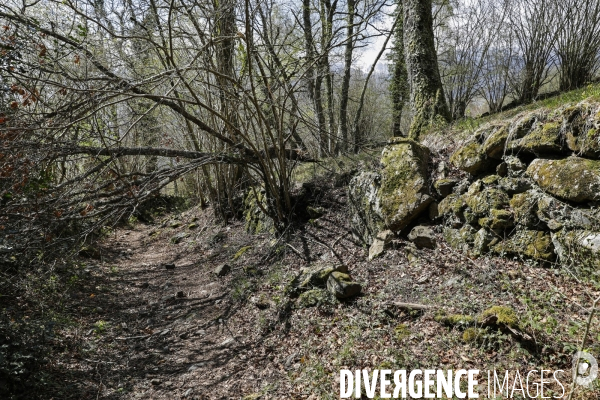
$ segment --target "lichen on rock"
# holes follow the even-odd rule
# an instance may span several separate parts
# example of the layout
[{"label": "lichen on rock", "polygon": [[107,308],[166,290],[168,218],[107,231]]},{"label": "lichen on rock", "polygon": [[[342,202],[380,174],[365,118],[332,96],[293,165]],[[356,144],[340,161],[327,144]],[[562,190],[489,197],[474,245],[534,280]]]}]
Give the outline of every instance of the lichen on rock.
[{"label": "lichen on rock", "polygon": [[481,146],[476,140],[473,140],[462,146],[451,155],[450,160],[451,163],[458,168],[473,175],[483,172],[489,166],[488,159]]},{"label": "lichen on rock", "polygon": [[526,173],[545,191],[553,195],[562,199],[578,203],[600,200],[600,161],[590,160],[578,157],[568,157],[570,158],[556,160],[552,159],[536,159],[529,166]]},{"label": "lichen on rock", "polygon": [[554,246],[550,234],[544,231],[538,231],[525,229],[519,230],[512,236],[494,246],[493,251],[498,254],[519,255],[528,258],[545,261],[552,261],[555,259]]},{"label": "lichen on rock", "polygon": [[395,232],[401,231],[420,214],[425,211],[433,199],[429,194],[428,174],[427,170],[429,158],[429,149],[410,139],[396,139],[383,149],[381,161],[383,167],[379,192],[381,211],[385,227]]}]

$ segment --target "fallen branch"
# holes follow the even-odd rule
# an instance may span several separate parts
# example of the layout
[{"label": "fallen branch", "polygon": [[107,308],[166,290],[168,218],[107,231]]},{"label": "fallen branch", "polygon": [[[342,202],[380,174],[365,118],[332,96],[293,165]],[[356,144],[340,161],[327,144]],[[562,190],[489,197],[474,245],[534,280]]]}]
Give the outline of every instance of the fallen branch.
[{"label": "fallen branch", "polygon": [[439,307],[420,304],[413,303],[397,302],[390,302],[389,304],[396,306],[396,307],[410,311],[416,310],[421,311],[431,310],[438,309]]}]

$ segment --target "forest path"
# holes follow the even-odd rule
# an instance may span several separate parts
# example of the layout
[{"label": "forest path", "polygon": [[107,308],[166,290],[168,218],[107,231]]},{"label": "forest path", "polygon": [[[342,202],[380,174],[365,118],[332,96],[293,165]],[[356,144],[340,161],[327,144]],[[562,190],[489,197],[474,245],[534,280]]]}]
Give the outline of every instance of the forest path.
[{"label": "forest path", "polygon": [[[212,270],[229,256],[228,245],[216,245],[211,241],[203,246],[196,244],[212,237],[210,228],[220,234],[220,227],[213,226],[194,231],[188,229],[186,224],[174,229],[164,224],[160,227],[140,224],[131,229],[118,229],[101,243],[102,264],[92,269],[95,285],[86,301],[93,303],[93,313],[85,318],[89,329],[84,340],[89,352],[94,354],[94,360],[85,357],[78,362],[86,365],[77,381],[88,381],[88,398],[199,399],[240,398],[228,390],[229,381],[233,382],[237,371],[241,370],[241,352],[249,347],[242,339],[243,333],[226,322],[233,311],[229,291]],[[188,234],[184,242],[175,245],[171,239],[174,232]],[[169,264],[174,264],[175,268],[165,268]]]}]

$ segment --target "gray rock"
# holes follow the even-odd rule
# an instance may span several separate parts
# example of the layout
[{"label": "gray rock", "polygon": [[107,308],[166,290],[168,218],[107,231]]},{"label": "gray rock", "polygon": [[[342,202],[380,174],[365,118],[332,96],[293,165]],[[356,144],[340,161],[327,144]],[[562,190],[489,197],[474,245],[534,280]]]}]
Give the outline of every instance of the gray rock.
[{"label": "gray rock", "polygon": [[216,267],[213,272],[218,276],[221,277],[226,275],[230,272],[231,268],[231,266],[226,263]]},{"label": "gray rock", "polygon": [[445,197],[452,193],[453,188],[456,186],[459,181],[456,179],[438,179],[434,184],[434,186],[436,190],[441,197]]},{"label": "gray rock", "polygon": [[425,226],[415,226],[408,235],[408,239],[414,243],[418,248],[428,248],[432,249],[436,247],[436,242],[433,231],[431,227]]},{"label": "gray rock", "polygon": [[345,265],[334,266],[329,264],[318,264],[304,268],[300,272],[300,274],[295,277],[290,286],[291,291],[298,291],[307,290],[320,287],[325,287],[330,274],[335,271],[347,273],[349,268]]},{"label": "gray rock", "polygon": [[376,234],[383,229],[383,221],[379,195],[381,179],[381,175],[374,172],[362,172],[352,178],[348,186],[348,201],[350,213],[350,223],[353,234],[356,238],[367,244],[371,244]]},{"label": "gray rock", "polygon": [[573,265],[587,267],[596,270],[600,267],[600,232],[585,230],[572,230],[574,231],[560,230],[562,231],[552,233],[552,241],[554,245],[556,253],[561,263],[567,265]]},{"label": "gray rock", "polygon": [[351,297],[356,295],[360,293],[362,289],[360,284],[352,281],[350,275],[337,271],[333,271],[329,276],[327,283],[327,289],[334,295],[339,299],[343,299]]},{"label": "gray rock", "polygon": [[537,159],[532,162],[527,169],[527,174],[545,191],[559,198],[577,203],[582,203],[600,200],[600,161],[584,159],[577,157],[569,157],[569,158],[558,160],[553,160]]},{"label": "gray rock", "polygon": [[509,194],[511,195],[525,192],[532,189],[532,185],[530,181],[526,179],[518,177],[517,178],[513,177],[503,177],[498,182],[498,186]]},{"label": "gray rock", "polygon": [[486,253],[490,250],[490,247],[494,245],[498,240],[494,234],[490,231],[482,227],[475,235],[473,246],[473,251],[474,255],[478,256],[482,255]]},{"label": "gray rock", "polygon": [[189,236],[189,234],[184,232],[179,232],[181,233],[178,233],[172,237],[171,238],[171,243],[176,244],[182,243],[181,242],[181,241]]},{"label": "gray rock", "polygon": [[392,231],[386,230],[377,234],[370,247],[369,250],[368,260],[370,261],[384,253],[388,247],[394,235]]},{"label": "gray rock", "polygon": [[508,155],[503,157],[504,162],[507,167],[507,172],[509,177],[516,177],[521,175],[525,171],[527,167],[518,157]]}]

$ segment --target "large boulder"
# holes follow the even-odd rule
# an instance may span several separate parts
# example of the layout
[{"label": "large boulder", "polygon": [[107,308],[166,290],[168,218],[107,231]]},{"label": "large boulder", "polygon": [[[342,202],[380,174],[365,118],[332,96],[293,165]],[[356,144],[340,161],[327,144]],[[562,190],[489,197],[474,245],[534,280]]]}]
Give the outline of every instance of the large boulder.
[{"label": "large boulder", "polygon": [[557,160],[545,159],[536,159],[529,166],[526,173],[545,191],[559,198],[578,203],[600,200],[600,161],[590,160],[577,157],[569,157],[569,158]]},{"label": "large boulder", "polygon": [[429,193],[428,173],[429,149],[412,140],[401,138],[396,139],[383,149],[381,161],[383,166],[380,191],[379,192],[381,211],[385,226],[395,232],[401,231],[420,214],[425,211],[433,200]]}]

